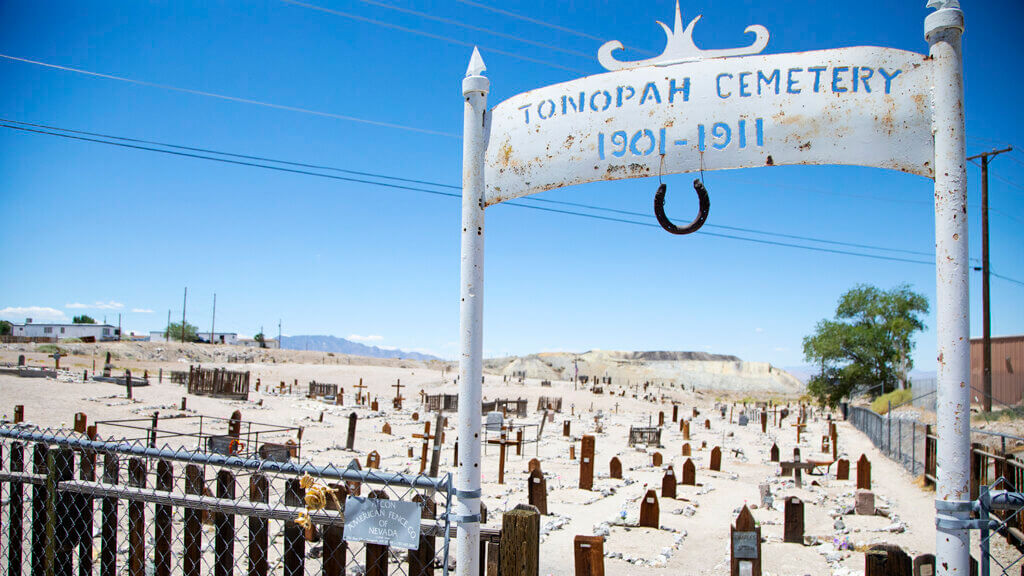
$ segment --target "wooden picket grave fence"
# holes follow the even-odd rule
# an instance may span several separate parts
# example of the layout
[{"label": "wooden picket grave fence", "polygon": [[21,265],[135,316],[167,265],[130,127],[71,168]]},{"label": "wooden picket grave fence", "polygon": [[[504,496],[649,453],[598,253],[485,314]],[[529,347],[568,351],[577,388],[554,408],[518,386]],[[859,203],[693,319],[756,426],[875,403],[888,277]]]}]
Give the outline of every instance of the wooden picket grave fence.
[{"label": "wooden picket grave fence", "polygon": [[223,369],[205,369],[200,366],[196,367],[190,366],[188,376],[188,393],[190,394],[242,400],[248,400],[250,377],[250,372],[234,372]]}]

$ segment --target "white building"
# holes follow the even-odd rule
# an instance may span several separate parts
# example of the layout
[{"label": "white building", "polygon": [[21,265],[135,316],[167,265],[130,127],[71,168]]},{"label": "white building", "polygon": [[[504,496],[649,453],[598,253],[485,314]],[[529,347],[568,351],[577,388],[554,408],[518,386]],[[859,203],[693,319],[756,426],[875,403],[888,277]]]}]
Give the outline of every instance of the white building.
[{"label": "white building", "polygon": [[[197,337],[202,341],[220,344],[239,345],[237,333],[214,332],[211,339],[211,333],[207,332],[198,332]],[[149,336],[149,341],[154,342],[166,342],[165,331],[150,331]]]},{"label": "white building", "polygon": [[31,319],[26,319],[25,324],[13,324],[12,329],[12,336],[39,338],[54,338],[61,340],[74,338],[83,340],[92,339],[96,341],[114,341],[119,339],[119,332],[117,327],[106,324],[66,324],[44,323],[33,323]]},{"label": "white building", "polygon": [[[249,347],[261,347],[260,341],[250,338],[239,338],[236,344]],[[279,342],[275,339],[264,339],[264,347],[270,349],[276,349],[280,348]]]}]

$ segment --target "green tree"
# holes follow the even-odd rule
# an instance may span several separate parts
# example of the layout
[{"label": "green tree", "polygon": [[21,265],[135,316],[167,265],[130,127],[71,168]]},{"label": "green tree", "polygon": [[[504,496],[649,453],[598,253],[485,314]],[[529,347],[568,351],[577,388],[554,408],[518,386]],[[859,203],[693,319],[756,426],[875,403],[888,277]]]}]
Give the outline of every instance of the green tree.
[{"label": "green tree", "polygon": [[[182,323],[171,323],[165,333],[166,339],[170,341],[182,341]],[[195,325],[185,322],[184,341],[189,342],[194,342],[198,340],[198,329]]]},{"label": "green tree", "polygon": [[96,320],[89,316],[84,314],[82,315],[73,317],[73,324],[96,324]]},{"label": "green tree", "polygon": [[833,320],[822,320],[816,326],[814,334],[804,337],[803,344],[805,360],[820,366],[820,373],[809,380],[808,391],[822,403],[836,406],[843,398],[847,398],[860,391],[876,395],[901,387],[906,388],[907,374],[912,367],[913,334],[924,328],[922,316],[928,312],[929,304],[923,295],[913,292],[907,284],[887,291],[863,283],[842,294]]},{"label": "green tree", "polygon": [[8,321],[4,320],[0,320],[0,336],[11,335],[13,329],[12,324]]},{"label": "green tree", "polygon": [[265,335],[261,332],[254,336],[254,341],[255,339],[259,343],[261,348],[266,348]]}]

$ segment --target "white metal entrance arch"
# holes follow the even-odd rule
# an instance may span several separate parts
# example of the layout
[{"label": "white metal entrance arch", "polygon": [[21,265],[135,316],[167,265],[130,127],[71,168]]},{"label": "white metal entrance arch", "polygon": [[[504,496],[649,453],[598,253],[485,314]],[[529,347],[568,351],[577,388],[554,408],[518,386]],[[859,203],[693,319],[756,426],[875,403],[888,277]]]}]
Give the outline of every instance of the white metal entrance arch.
[{"label": "white metal entrance arch", "polygon": [[487,110],[489,85],[479,53],[474,49],[464,82],[463,194],[461,247],[460,358],[458,433],[461,441],[456,487],[457,573],[462,576],[478,575],[479,534],[484,218],[485,207],[502,201],[578,183],[708,170],[788,164],[850,164],[898,170],[935,179],[935,202],[938,393],[937,518],[936,566],[940,574],[969,574],[969,535],[965,522],[969,516],[969,326],[965,146],[961,44],[964,18],[957,0],[930,0],[924,24],[929,55],[887,48],[859,47],[789,54],[760,55],[770,36],[764,26],[747,27],[756,39],[746,48],[701,51],[691,37],[699,16],[684,29],[678,5],[672,29],[659,22],[667,37],[666,49],[659,57],[627,63],[614,58],[622,44],[610,41],[599,50],[599,62],[611,71],[519,94]]}]

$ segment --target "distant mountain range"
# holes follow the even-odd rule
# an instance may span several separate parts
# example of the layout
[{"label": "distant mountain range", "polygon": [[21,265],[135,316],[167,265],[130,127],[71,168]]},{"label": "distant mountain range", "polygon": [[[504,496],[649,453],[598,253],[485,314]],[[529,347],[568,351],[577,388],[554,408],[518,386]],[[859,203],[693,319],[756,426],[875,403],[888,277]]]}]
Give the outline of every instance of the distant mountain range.
[{"label": "distant mountain range", "polygon": [[283,336],[281,345],[284,349],[317,351],[378,358],[395,358],[428,361],[441,359],[434,356],[415,352],[409,352],[397,349],[385,349],[375,346],[369,346],[338,337],[326,335],[299,335],[295,336]]}]

